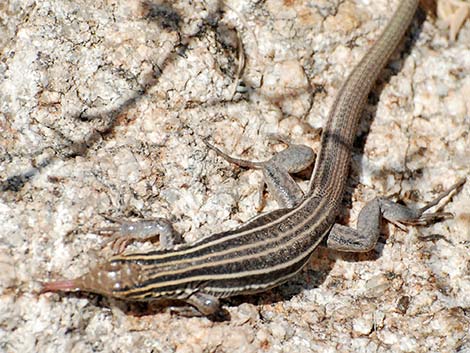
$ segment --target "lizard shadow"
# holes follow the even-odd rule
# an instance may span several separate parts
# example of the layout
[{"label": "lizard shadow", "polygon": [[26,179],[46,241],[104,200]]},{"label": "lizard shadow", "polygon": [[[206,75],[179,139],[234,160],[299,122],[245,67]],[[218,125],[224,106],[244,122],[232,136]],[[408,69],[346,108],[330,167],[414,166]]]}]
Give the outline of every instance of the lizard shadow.
[{"label": "lizard shadow", "polygon": [[[47,127],[55,133],[58,141],[55,147],[46,147],[34,154],[37,155],[52,148],[54,155],[34,164],[34,166],[25,171],[11,176],[4,180],[0,181],[0,191],[19,192],[28,182],[32,178],[39,174],[46,167],[59,160],[65,160],[80,156],[86,156],[89,150],[102,139],[110,137],[115,127],[121,122],[123,114],[140,100],[157,82],[166,67],[172,63],[179,55],[183,55],[187,47],[181,45],[181,35],[180,40],[168,54],[160,67],[156,66],[152,77],[135,89],[133,94],[115,108],[107,109],[105,108],[95,114],[88,113],[93,110],[93,106],[87,106],[80,113],[70,117],[71,123],[76,125],[78,129],[86,129],[90,131],[81,139],[73,140],[73,136],[68,137],[52,126]],[[143,2],[142,6],[147,8],[144,18],[149,22],[156,22],[162,30],[170,30],[179,33],[182,19],[178,12],[166,0],[159,5],[148,2]],[[7,152],[5,159],[14,159]],[[95,127],[91,122],[100,122]]]},{"label": "lizard shadow", "polygon": [[[166,69],[180,57],[185,57],[192,39],[202,36],[206,31],[217,26],[222,6],[221,0],[202,19],[202,24],[195,33],[185,34],[182,29],[183,17],[170,0],[164,0],[158,3],[146,0],[141,3],[144,21],[156,23],[164,31],[170,31],[176,33],[178,38],[171,49],[167,52],[158,65],[157,61],[151,62],[153,69],[151,77],[147,78],[136,87],[132,89],[133,93],[116,107],[99,109],[93,105],[85,107],[80,113],[70,117],[71,123],[75,125],[77,130],[89,130],[84,137],[75,140],[73,135],[67,136],[54,126],[47,126],[48,129],[54,133],[57,139],[56,145],[47,146],[35,152],[32,157],[34,161],[33,166],[25,170],[0,181],[0,190],[4,192],[19,192],[31,179],[40,174],[43,169],[60,160],[66,160],[81,156],[87,156],[92,147],[102,141],[113,137],[113,132],[117,126],[128,123],[126,113],[148,94],[151,89],[158,84],[160,78]],[[123,77],[132,77],[131,73],[116,66],[115,73],[119,73]],[[54,154],[39,161],[34,158],[51,149]],[[13,162],[15,156],[5,150],[5,155],[0,157],[7,161]],[[139,81],[137,76],[132,79]]]}]

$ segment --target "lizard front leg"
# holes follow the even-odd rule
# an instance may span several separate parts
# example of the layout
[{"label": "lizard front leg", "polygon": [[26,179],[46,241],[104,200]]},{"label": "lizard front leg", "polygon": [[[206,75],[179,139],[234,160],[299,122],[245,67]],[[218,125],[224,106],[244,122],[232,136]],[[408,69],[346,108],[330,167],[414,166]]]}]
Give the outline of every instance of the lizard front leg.
[{"label": "lizard front leg", "polygon": [[161,247],[165,249],[173,248],[176,245],[184,242],[181,234],[175,231],[170,221],[164,218],[145,219],[136,221],[123,221],[113,217],[105,216],[106,219],[117,224],[115,225],[94,229],[99,235],[112,236],[107,243],[110,243],[113,250],[119,253],[123,252],[130,241],[146,241],[158,237]]}]

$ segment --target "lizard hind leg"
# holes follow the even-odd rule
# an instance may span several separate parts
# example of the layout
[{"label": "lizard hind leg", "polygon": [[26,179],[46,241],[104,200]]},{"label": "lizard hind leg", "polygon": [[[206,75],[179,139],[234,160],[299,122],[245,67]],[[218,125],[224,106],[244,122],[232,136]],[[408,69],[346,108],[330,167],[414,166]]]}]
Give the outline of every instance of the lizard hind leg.
[{"label": "lizard hind leg", "polygon": [[448,219],[453,217],[452,213],[438,211],[434,212],[426,212],[431,208],[437,205],[442,200],[454,192],[457,192],[463,186],[467,179],[462,179],[438,195],[423,207],[417,209],[397,204],[385,198],[380,198],[381,207],[384,218],[393,224],[414,225],[427,225],[436,221]]},{"label": "lizard hind leg", "polygon": [[366,204],[359,214],[357,224],[357,230],[340,224],[334,224],[327,238],[327,246],[338,251],[357,252],[366,252],[372,250],[375,246],[380,234],[380,226],[382,218],[400,227],[402,225],[426,225],[436,221],[451,218],[452,214],[444,212],[425,213],[432,207],[438,204],[441,200],[462,187],[466,179],[462,179],[445,191],[440,194],[432,201],[422,208],[414,208],[401,205],[382,197],[376,198]]},{"label": "lizard hind leg", "polygon": [[[269,192],[275,199],[281,208],[294,208],[304,197],[304,193],[290,174],[299,172],[306,169],[313,164],[315,157],[313,150],[309,147],[304,145],[291,144],[287,139],[274,135],[269,138],[275,139],[287,144],[288,147],[276,154],[269,160],[262,162],[256,162],[235,158],[228,155],[205,140],[206,146],[214,151],[220,156],[229,162],[245,168],[262,169],[265,184]],[[260,212],[264,205],[262,194],[263,196],[264,184],[259,191],[260,197],[258,209]]]}]

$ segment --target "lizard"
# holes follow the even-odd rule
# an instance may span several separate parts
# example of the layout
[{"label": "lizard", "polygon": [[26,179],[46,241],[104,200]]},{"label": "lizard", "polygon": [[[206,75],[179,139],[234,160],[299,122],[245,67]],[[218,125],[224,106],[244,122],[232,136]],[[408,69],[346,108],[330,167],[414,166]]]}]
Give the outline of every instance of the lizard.
[{"label": "lizard", "polygon": [[343,251],[366,252],[374,248],[380,234],[380,224],[383,218],[394,223],[409,224],[426,224],[432,221],[448,217],[448,213],[430,213],[425,211],[465,183],[465,178],[459,181],[426,206],[418,209],[404,206],[379,196],[366,204],[359,214],[356,230],[337,223],[349,170],[353,144],[359,120],[369,94],[380,72],[403,37],[413,18],[418,6],[418,0],[402,0],[380,36],[344,81],[335,98],[323,129],[319,149],[305,195],[289,174],[300,164],[304,165],[313,162],[313,153],[300,145],[291,145],[267,162],[255,163],[232,158],[208,143],[208,147],[231,162],[244,166],[262,169],[268,187],[276,195],[281,208],[258,216],[237,228],[208,235],[192,243],[181,243],[169,221],[161,218],[145,223],[124,223],[110,230],[132,238],[157,233],[165,247],[145,252],[127,252],[116,254],[79,278],[43,283],[42,291],[85,291],[128,301],[143,301],[165,299],[184,301],[193,314],[215,316],[223,310],[219,299],[241,294],[250,294],[276,287],[296,275],[308,262],[317,246],[325,239],[328,248]]}]

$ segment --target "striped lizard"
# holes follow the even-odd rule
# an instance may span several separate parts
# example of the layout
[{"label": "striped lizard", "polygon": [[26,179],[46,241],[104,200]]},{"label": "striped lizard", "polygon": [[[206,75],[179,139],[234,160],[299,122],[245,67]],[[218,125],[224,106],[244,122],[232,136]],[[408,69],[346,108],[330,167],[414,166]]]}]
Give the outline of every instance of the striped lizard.
[{"label": "striped lizard", "polygon": [[178,244],[171,224],[165,219],[141,223],[124,223],[118,228],[110,229],[133,236],[159,235],[163,248],[147,252],[119,253],[77,279],[43,283],[43,291],[85,291],[125,300],[138,301],[161,299],[179,300],[187,303],[192,312],[208,316],[215,315],[221,311],[220,298],[263,291],[286,282],[303,268],[320,242],[325,238],[327,247],[342,251],[368,251],[374,248],[378,238],[381,219],[404,224],[426,224],[434,220],[446,218],[448,213],[423,213],[462,185],[466,180],[461,180],[422,209],[409,208],[379,197],[367,203],[358,216],[357,230],[334,223],[342,206],[342,200],[350,165],[351,153],[360,116],[365,105],[366,99],[381,70],[401,40],[410,24],[418,5],[418,0],[402,0],[381,35],[363,58],[354,68],[340,88],[329,113],[321,138],[321,143],[305,196],[288,173],[295,171],[298,164],[304,165],[313,162],[313,155],[306,146],[291,145],[268,162],[256,163],[231,158],[209,144],[218,154],[239,165],[262,169],[269,188],[277,197],[282,208],[259,216],[236,229],[209,235],[195,242]]}]

